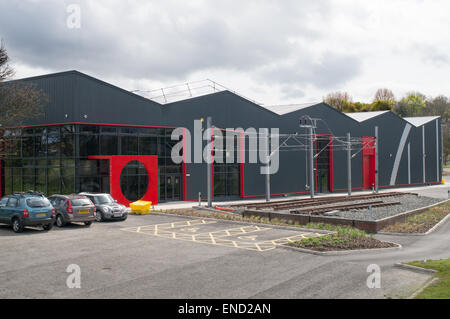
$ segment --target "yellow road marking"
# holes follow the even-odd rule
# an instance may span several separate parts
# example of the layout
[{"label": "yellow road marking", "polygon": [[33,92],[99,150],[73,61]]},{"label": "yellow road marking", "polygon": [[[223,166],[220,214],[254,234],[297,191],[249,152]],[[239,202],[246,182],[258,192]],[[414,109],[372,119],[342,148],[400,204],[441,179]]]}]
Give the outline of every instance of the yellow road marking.
[{"label": "yellow road marking", "polygon": [[256,241],[257,235],[249,236],[241,236],[237,239],[244,240],[250,240],[255,242],[242,242],[226,238],[228,237],[248,234],[270,230],[272,228],[256,226],[257,225],[239,227],[228,229],[202,233],[192,235],[174,232],[174,230],[188,231],[193,232],[200,228],[188,229],[182,229],[191,226],[198,226],[218,223],[217,221],[203,220],[191,220],[189,221],[184,221],[144,226],[124,228],[120,230],[136,233],[180,240],[214,245],[219,246],[238,248],[243,249],[261,252],[275,249],[279,244],[284,244],[305,238],[322,236],[322,234],[305,232],[294,236],[256,242]]}]

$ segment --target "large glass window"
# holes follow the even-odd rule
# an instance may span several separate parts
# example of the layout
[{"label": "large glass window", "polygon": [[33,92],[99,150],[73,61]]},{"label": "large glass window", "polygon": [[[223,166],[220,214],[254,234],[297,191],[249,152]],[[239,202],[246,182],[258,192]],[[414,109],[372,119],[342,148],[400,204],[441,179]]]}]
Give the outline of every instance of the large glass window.
[{"label": "large glass window", "polygon": [[117,155],[119,154],[118,149],[118,137],[114,135],[101,135],[100,138],[100,148],[101,146],[100,153],[102,155]]},{"label": "large glass window", "polygon": [[99,136],[97,135],[92,135],[80,134],[79,137],[80,156],[82,157],[86,157],[94,155],[99,155]]},{"label": "large glass window", "polygon": [[[171,141],[171,135],[172,129],[160,128],[120,127],[96,125],[63,125],[56,126],[26,128],[15,131],[5,131],[3,139],[3,148],[7,148],[5,162],[5,190],[7,194],[16,191],[36,190],[44,192],[48,196],[59,193],[64,194],[69,194],[80,191],[95,191],[108,192],[110,189],[109,160],[88,160],[90,155],[158,155],[160,190],[160,201],[179,200],[181,185],[182,164],[174,164],[171,158],[171,149],[179,141]],[[148,179],[147,172],[136,166],[127,169],[121,183],[131,198],[138,198],[143,195],[148,186]]]},{"label": "large glass window", "polygon": [[47,132],[45,128],[36,128],[35,131],[35,156],[38,157],[46,157],[47,153]]},{"label": "large glass window", "polygon": [[64,194],[70,194],[75,192],[75,160],[71,159],[66,159],[62,161],[61,174],[61,193]]},{"label": "large glass window", "polygon": [[60,127],[50,127],[48,130],[47,142],[48,148],[48,157],[59,157],[60,153],[61,143]]},{"label": "large glass window", "polygon": [[[240,196],[240,165],[238,162],[238,155],[239,149],[238,138],[236,134],[232,132],[222,132],[223,136],[219,134],[214,136],[214,153],[214,196]],[[227,139],[232,141],[234,146],[232,150],[227,150]]]},{"label": "large glass window", "polygon": [[132,161],[126,165],[122,172],[120,179],[121,187],[123,193],[126,198],[131,201],[135,201],[141,199],[145,194],[147,190],[148,186],[148,175],[146,170],[143,164],[138,161]]},{"label": "large glass window", "polygon": [[23,157],[34,157],[34,137],[32,136],[27,136],[22,139],[22,147]]},{"label": "large glass window", "polygon": [[138,137],[136,136],[132,136],[124,135],[126,136],[121,136],[121,147],[122,155],[138,155]]},{"label": "large glass window", "polygon": [[75,133],[74,126],[72,125],[66,125],[61,128],[61,155],[64,157],[71,157],[75,155],[75,143],[74,139],[75,137]]},{"label": "large glass window", "polygon": [[157,137],[155,136],[140,136],[139,139],[139,155],[157,155]]},{"label": "large glass window", "polygon": [[48,194],[59,194],[61,191],[61,171],[60,167],[49,167],[48,170]]}]

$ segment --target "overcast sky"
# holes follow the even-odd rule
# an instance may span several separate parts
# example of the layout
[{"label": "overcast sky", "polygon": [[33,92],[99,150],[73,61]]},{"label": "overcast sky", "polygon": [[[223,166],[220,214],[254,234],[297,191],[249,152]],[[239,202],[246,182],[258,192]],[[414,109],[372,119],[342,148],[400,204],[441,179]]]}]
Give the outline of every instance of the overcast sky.
[{"label": "overcast sky", "polygon": [[[398,98],[409,91],[416,90],[428,95],[442,94],[450,96],[450,1],[422,0],[353,1],[349,0],[321,1],[284,0],[280,1],[235,0],[186,0],[142,1],[106,0],[102,1],[20,0],[0,0],[0,36],[6,45],[18,78],[75,69],[129,90],[150,90],[169,85],[210,78],[246,96],[266,105],[311,102],[320,101],[329,91],[346,90],[357,100],[370,101],[378,87],[391,88]],[[69,28],[67,7],[71,4],[79,4],[81,11],[81,28]]]}]

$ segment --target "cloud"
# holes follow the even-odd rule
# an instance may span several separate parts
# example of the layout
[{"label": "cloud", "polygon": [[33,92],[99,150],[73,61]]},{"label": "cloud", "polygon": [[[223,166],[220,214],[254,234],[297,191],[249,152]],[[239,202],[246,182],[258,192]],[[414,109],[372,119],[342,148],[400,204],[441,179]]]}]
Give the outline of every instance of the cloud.
[{"label": "cloud", "polygon": [[354,56],[337,54],[330,52],[325,52],[322,57],[313,59],[312,56],[306,55],[299,59],[298,56],[288,61],[282,62],[279,64],[273,64],[263,69],[261,73],[261,77],[273,82],[281,83],[285,85],[302,85],[313,85],[317,87],[327,88],[331,88],[335,86],[346,82],[359,74],[361,63],[360,58]]},{"label": "cloud", "polygon": [[[19,74],[26,74],[76,69],[129,89],[153,89],[157,86],[207,78],[211,78],[254,99],[268,103],[302,102],[294,99],[315,99],[335,90],[347,90],[357,99],[371,99],[378,86],[392,88],[399,97],[406,88],[433,94],[437,92],[447,94],[445,84],[450,65],[449,61],[450,41],[446,41],[442,31],[450,28],[447,17],[448,1],[424,1],[382,0],[374,2],[365,2],[350,0],[284,0],[280,2],[265,0],[214,0],[106,1],[80,0],[24,0],[0,2],[0,32]],[[67,5],[79,2],[81,9],[81,29],[67,29]],[[422,76],[432,72],[432,77]]]},{"label": "cloud", "polygon": [[[0,12],[10,13],[0,20],[0,28],[6,41],[20,61],[51,68],[70,68],[79,67],[92,72],[133,77],[179,78],[199,69],[220,68],[229,68],[239,70],[251,70],[270,61],[282,58],[291,51],[286,37],[295,35],[297,22],[305,13],[297,7],[285,21],[281,20],[274,23],[266,23],[269,19],[278,18],[274,14],[285,14],[286,9],[293,6],[293,1],[287,1],[288,7],[280,10],[271,1],[249,1],[244,5],[237,1],[220,1],[211,6],[209,2],[193,1],[182,4],[178,1],[136,2],[110,1],[107,7],[102,3],[87,1],[81,1],[81,29],[68,29],[65,23],[67,18],[66,7],[70,2],[50,1],[22,1],[12,4],[3,2],[0,6]],[[304,35],[311,36],[311,32]]]}]

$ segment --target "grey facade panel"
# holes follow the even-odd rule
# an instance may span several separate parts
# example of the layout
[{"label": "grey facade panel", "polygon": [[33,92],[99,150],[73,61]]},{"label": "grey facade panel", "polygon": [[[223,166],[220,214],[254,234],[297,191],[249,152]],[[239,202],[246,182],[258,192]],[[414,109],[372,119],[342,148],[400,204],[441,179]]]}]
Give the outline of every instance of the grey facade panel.
[{"label": "grey facade panel", "polygon": [[[44,117],[31,119],[25,124],[30,125],[43,125],[59,123],[101,123],[106,124],[184,127],[194,134],[194,120],[211,116],[215,127],[226,129],[249,128],[279,128],[281,134],[306,133],[299,126],[299,119],[305,115],[319,119],[316,134],[329,134],[344,139],[348,131],[352,137],[374,136],[375,126],[379,127],[379,187],[389,187],[395,160],[406,121],[389,111],[361,123],[323,103],[305,108],[283,115],[279,115],[228,91],[221,92],[168,104],[162,105],[78,72],[72,71],[23,80],[35,82],[38,87],[47,93],[49,100]],[[278,173],[271,177],[271,190],[273,194],[303,193],[307,191],[306,154],[304,150],[280,152],[280,167]],[[405,145],[411,144],[411,184],[422,183],[422,128],[412,126]],[[186,167],[187,200],[197,200],[199,191],[206,197],[206,164],[188,163]],[[335,145],[332,158],[333,181],[332,190],[347,192],[347,155],[344,149]],[[244,166],[244,196],[263,196],[265,192],[264,176],[260,174],[260,164],[250,164],[246,162]],[[427,182],[436,182],[436,125],[434,121],[425,124],[426,138],[426,170]],[[361,189],[363,185],[363,155],[359,147],[355,147],[353,151],[356,155],[352,160],[352,189]],[[408,165],[407,148],[405,147],[399,162],[395,185],[408,185]],[[248,158],[248,140],[245,153]],[[207,141],[202,141],[203,148]]]}]

